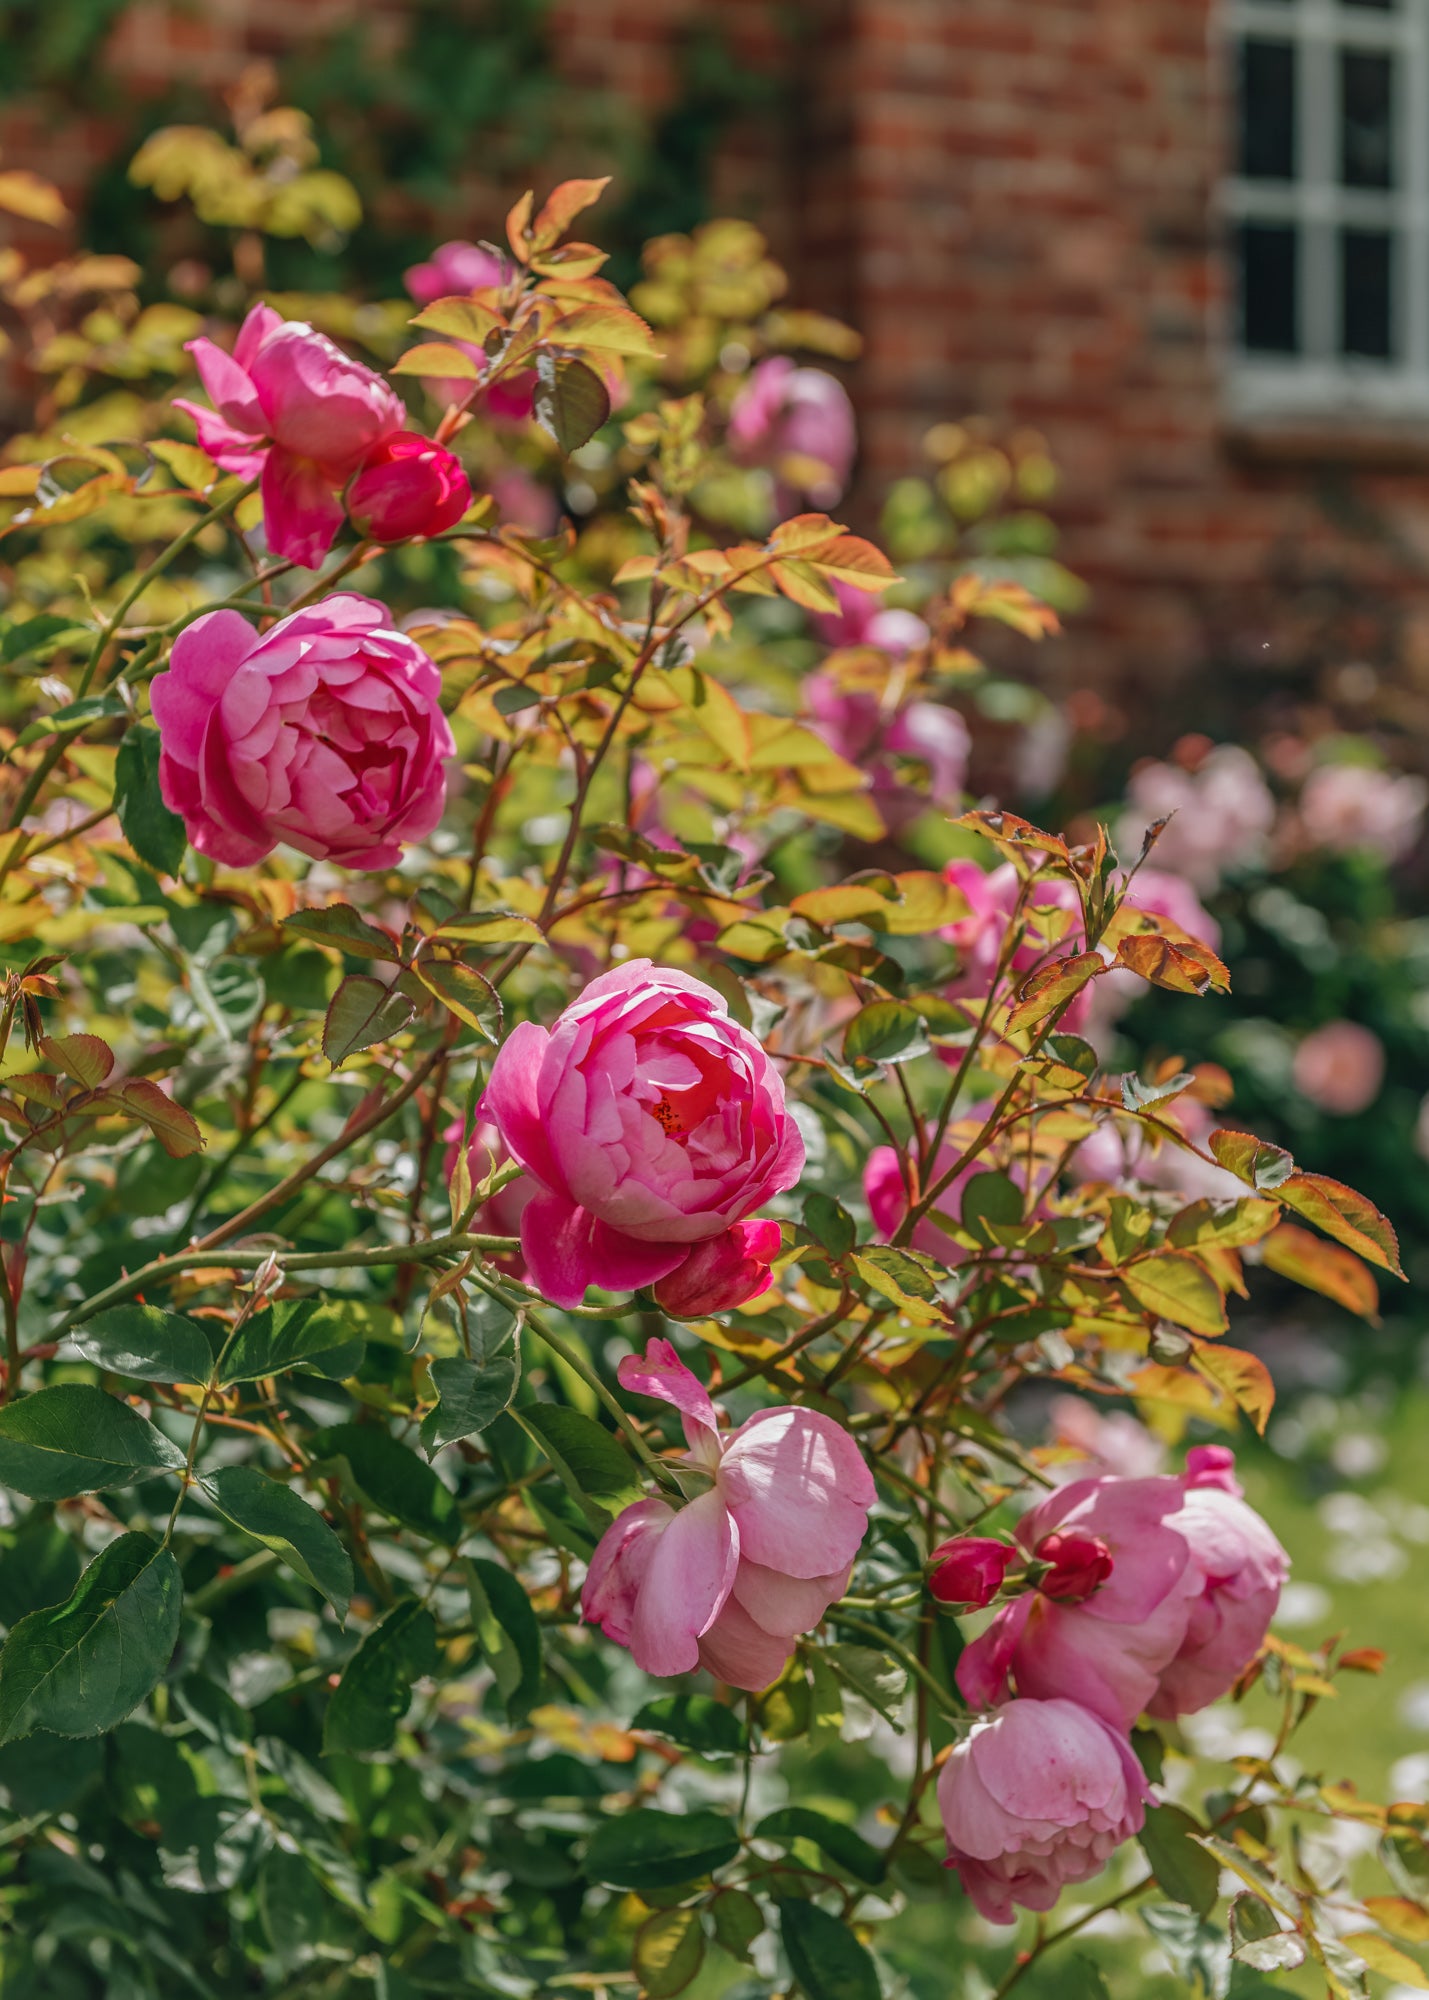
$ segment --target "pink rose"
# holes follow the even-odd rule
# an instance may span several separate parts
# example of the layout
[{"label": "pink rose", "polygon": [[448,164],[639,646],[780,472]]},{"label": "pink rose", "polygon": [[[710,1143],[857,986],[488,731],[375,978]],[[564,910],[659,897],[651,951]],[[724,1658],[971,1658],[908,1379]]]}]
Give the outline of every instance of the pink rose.
[{"label": "pink rose", "polygon": [[[1104,1414],[1095,1404],[1078,1395],[1061,1395],[1053,1401],[1050,1411],[1054,1443],[1081,1452],[1096,1472],[1131,1477],[1149,1476],[1160,1471],[1166,1455],[1162,1444],[1149,1429],[1130,1413],[1116,1409]],[[1048,1467],[1052,1477],[1060,1482],[1087,1476],[1085,1465],[1073,1468],[1056,1466]]]},{"label": "pink rose", "polygon": [[235,610],[216,610],[195,620],[175,640],[168,669],[152,682],[151,701],[162,744],[159,785],[166,804],[183,817],[193,846],[220,862],[245,868],[267,856],[280,842],[358,870],[388,868],[400,859],[404,845],[424,837],[438,824],[445,802],[444,760],[456,751],[440,702],[440,675],[434,662],[414,641],[393,628],[387,607],[365,597],[340,592],[284,618],[260,636]]},{"label": "pink rose", "polygon": [[1322,765],[1310,773],[1300,794],[1299,809],[1303,831],[1312,845],[1339,852],[1366,850],[1394,863],[1414,848],[1429,800],[1429,786],[1422,777],[1399,774],[1368,765],[1339,763]]},{"label": "pink rose", "polygon": [[928,1585],[930,1593],[941,1602],[979,1610],[991,1603],[1002,1587],[1005,1575],[1019,1552],[1008,1544],[991,1537],[959,1536],[944,1541],[932,1551]]},{"label": "pink rose", "polygon": [[1020,1696],[1044,1699],[1060,1696],[1079,1703],[1118,1729],[1128,1729],[1156,1695],[1161,1676],[1185,1640],[1191,1601],[1200,1586],[1186,1538],[1172,1525],[1185,1500],[1181,1480],[1167,1476],[1139,1480],[1081,1479],[1057,1490],[1022,1518],[1015,1534],[1029,1555],[1053,1530],[1080,1531],[1099,1537],[1114,1563],[1110,1575],[1084,1604],[1061,1605],[1035,1593],[1016,1599],[965,1650],[957,1667],[957,1684],[970,1703],[981,1708],[1001,1698],[1012,1679]]},{"label": "pink rose", "polygon": [[786,1109],[783,1082],[759,1042],[729,1016],[724,998],[699,980],[640,958],[596,978],[548,1031],[529,1022],[518,1025],[496,1057],[484,1102],[506,1145],[539,1185],[522,1218],[522,1250],[533,1284],[556,1305],[577,1306],[591,1283],[616,1292],[656,1284],[683,1263],[691,1247],[725,1235],[775,1193],[795,1185],[805,1154],[797,1124]]},{"label": "pink rose", "polygon": [[1234,1473],[1234,1455],[1227,1447],[1197,1447],[1187,1453],[1184,1504],[1172,1523],[1187,1541],[1200,1591],[1192,1600],[1186,1635],[1174,1658],[1162,1672],[1158,1692],[1149,1704],[1151,1714],[1168,1718],[1202,1709],[1226,1693],[1258,1653],[1278,1604],[1281,1588],[1289,1573],[1289,1559],[1268,1525],[1244,1500]]},{"label": "pink rose", "polygon": [[783,512],[802,499],[822,510],[837,504],[848,484],[857,447],[854,409],[842,384],[824,370],[797,367],[788,356],[773,356],[758,363],[732,405],[727,433],[734,455],[744,463],[765,465],[775,474],[777,502]]},{"label": "pink rose", "polygon": [[1366,1110],[1378,1097],[1385,1076],[1386,1058],[1382,1043],[1370,1029],[1349,1020],[1337,1020],[1312,1031],[1296,1046],[1292,1068],[1293,1081],[1300,1094],[1319,1109],[1336,1116],[1353,1116]]},{"label": "pink rose", "polygon": [[401,428],[406,413],[399,398],[382,379],[344,354],[333,342],[303,322],[284,322],[271,307],[259,304],[246,317],[231,356],[204,337],[187,343],[214,410],[177,399],[174,405],[194,418],[201,446],[224,469],[246,479],[260,477],[266,539],[273,553],[309,568],[319,567],[344,520],[338,493],[378,443]]},{"label": "pink rose", "polygon": [[782,1234],[779,1224],[766,1218],[737,1223],[725,1233],[694,1246],[673,1272],[653,1287],[654,1302],[673,1318],[692,1319],[734,1309],[761,1295],[772,1282],[771,1262],[781,1248]]},{"label": "pink rose", "polygon": [[876,1492],[872,1478],[852,1438],[828,1416],[790,1406],[759,1411],[724,1439],[707,1391],[666,1340],[653,1339],[643,1359],[628,1355],[617,1372],[623,1388],[657,1398],[681,1410],[688,1451],[681,1462],[709,1478],[709,1488],[677,1510],[658,1497],[626,1507],[600,1539],[582,1590],[582,1616],[630,1651],[644,1672],[673,1676],[703,1666],[728,1684],[758,1691],[778,1678],[800,1633],[813,1628],[845,1589]]},{"label": "pink rose", "polygon": [[1171,816],[1152,849],[1158,868],[1183,876],[1204,894],[1216,888],[1225,871],[1256,863],[1264,854],[1265,840],[1275,820],[1275,804],[1253,756],[1237,744],[1223,744],[1210,750],[1193,772],[1179,765],[1151,762],[1134,770],[1128,789],[1129,808],[1118,829],[1118,846],[1123,853],[1134,857],[1151,822]]},{"label": "pink rose", "polygon": [[1093,1714],[1064,1698],[1011,1701],[974,1725],[967,1738],[955,1744],[939,1776],[937,1794],[948,1843],[948,1859],[980,1913],[994,1923],[1012,1923],[1014,1904],[1043,1913],[1054,1907],[1064,1886],[1096,1875],[1116,1848],[1140,1830],[1149,1793],[1142,1770],[1125,1738]]},{"label": "pink rose", "polygon": [[1082,1479],[1059,1490],[1024,1516],[1015,1533],[1023,1547],[1034,1552],[1052,1532],[1096,1535],[1114,1562],[1110,1574],[1084,1603],[1058,1604],[1038,1595],[1017,1599],[966,1649],[957,1667],[958,1686],[977,1707],[999,1699],[1013,1681],[1020,1696],[1076,1700],[1117,1728],[1129,1728],[1142,1711],[1168,1716],[1195,1711],[1225,1694],[1259,1650],[1288,1570],[1288,1559],[1268,1527],[1240,1497],[1232,1454],[1224,1447],[1193,1448],[1182,1477]]},{"label": "pink rose", "polygon": [[[1187,1202],[1202,1199],[1239,1199],[1246,1186],[1227,1170],[1180,1147],[1169,1139],[1153,1142],[1144,1125],[1112,1118],[1106,1121],[1076,1149],[1069,1164],[1069,1177],[1076,1182],[1096,1181],[1161,1189],[1178,1194]],[[1156,1105],[1157,1116],[1180,1129],[1188,1141],[1204,1147],[1216,1122],[1208,1107],[1187,1094]]]},{"label": "pink rose", "polygon": [[[970,906],[970,915],[945,928],[943,935],[958,947],[964,964],[946,990],[950,998],[983,999],[992,989],[1023,886],[1016,867],[1010,861],[987,873],[970,860],[953,860],[944,869],[946,879],[962,891]],[[1072,882],[1049,878],[1034,884],[1022,912],[1023,933],[997,990],[1009,1005],[1030,972],[1051,960],[1086,949],[1080,899]],[[1089,1018],[1096,981],[1086,983],[1060,1018],[1059,1032],[1081,1034]]]},{"label": "pink rose", "polygon": [[832,587],[840,605],[837,613],[815,613],[811,620],[820,637],[832,648],[876,647],[898,660],[926,643],[932,635],[926,621],[910,610],[883,606],[877,596],[835,579]]},{"label": "pink rose", "polygon": [[471,505],[471,489],[461,462],[448,449],[417,433],[400,431],[380,441],[351,481],[346,494],[347,514],[361,537],[384,544],[434,536],[457,524]]},{"label": "pink rose", "polygon": [[[873,796],[889,831],[898,832],[930,808],[954,807],[964,787],[971,744],[967,725],[955,709],[920,699],[887,709],[873,690],[844,686],[830,674],[816,673],[804,685],[813,730],[841,756],[869,773]],[[902,766],[911,762],[925,767],[926,782],[910,783]]]},{"label": "pink rose", "polygon": [[419,306],[425,307],[444,297],[466,295],[502,285],[506,280],[502,258],[492,251],[467,241],[451,241],[438,246],[429,259],[408,269],[404,280],[409,293]]},{"label": "pink rose", "polygon": [[[925,1186],[941,1181],[947,1172],[953,1175],[925,1216],[915,1225],[910,1245],[949,1267],[962,1263],[968,1253],[934,1218],[939,1215],[958,1220],[967,1185],[978,1175],[992,1171],[1005,1172],[1021,1189],[1027,1186],[1026,1150],[994,1143],[962,1163],[968,1148],[978,1135],[992,1107],[990,1100],[969,1106],[950,1129],[926,1173]],[[874,1148],[864,1165],[864,1192],[876,1230],[883,1241],[892,1243],[908,1210],[908,1193],[898,1155],[890,1145]],[[1036,1192],[1040,1201],[1048,1171],[1039,1165],[1036,1171]]]}]

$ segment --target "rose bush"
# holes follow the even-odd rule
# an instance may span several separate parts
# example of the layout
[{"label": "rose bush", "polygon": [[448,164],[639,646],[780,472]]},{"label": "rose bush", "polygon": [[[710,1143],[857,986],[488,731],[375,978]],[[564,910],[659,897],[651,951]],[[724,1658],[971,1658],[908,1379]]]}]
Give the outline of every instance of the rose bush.
[{"label": "rose bush", "polygon": [[[1012,572],[963,538],[1005,490],[1030,502],[1047,468],[1028,439],[1006,460],[966,430],[930,439],[936,486],[889,502],[905,569],[829,515],[854,465],[846,328],[776,310],[783,279],[746,225],[657,240],[629,302],[573,230],[604,184],[577,180],[511,209],[502,253],[450,243],[408,277],[421,312],[257,299],[234,330],[235,277],[115,355],[145,307],[111,259],[1,282],[37,413],[1,462],[0,1295],[0,1623],[0,1975],[19,1996],[380,1995],[693,1985],[875,2000],[930,1908],[945,1979],[1028,1981],[1091,1908],[1000,1947],[980,1932],[1110,1869],[1096,1896],[1139,1915],[1184,1984],[1224,1992],[1241,1967],[1313,1965],[1338,1996],[1410,1968],[1429,1821],[1322,1771],[1296,1732],[1377,1660],[1336,1635],[1303,1649],[1269,1630],[1287,1567],[1274,1532],[1237,1490],[1227,1437],[1254,1450],[1275,1399],[1264,1359],[1230,1335],[1230,1313],[1290,1282],[1372,1320],[1399,1251],[1373,1203],[1225,1113],[1229,1078],[1195,1038],[1123,1066],[1144,996],[1188,1011],[1231,981],[1207,910],[1250,851],[1302,838],[1219,751],[1133,780],[1137,810],[1183,809],[1152,855],[1091,820],[1069,837],[959,795],[985,717],[1013,706],[975,650],[985,621],[1035,641],[1074,596],[1051,562]],[[1256,1718],[1204,1798],[1178,1719],[1226,1696]],[[1302,1834],[1379,1838],[1388,1891],[1321,1875]],[[212,150],[186,130],[154,135],[163,185],[212,187]],[[1047,708],[1029,701],[1027,756],[1047,758]],[[50,384],[56,320],[74,312],[63,381]],[[292,164],[294,125],[273,114],[274,158]],[[185,393],[188,343],[212,409]]]}]

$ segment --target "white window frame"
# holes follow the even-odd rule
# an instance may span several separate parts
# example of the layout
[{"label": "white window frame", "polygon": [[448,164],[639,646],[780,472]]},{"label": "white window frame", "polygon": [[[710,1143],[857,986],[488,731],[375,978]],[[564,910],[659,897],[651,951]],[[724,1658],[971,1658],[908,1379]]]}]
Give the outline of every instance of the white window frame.
[{"label": "white window frame", "polygon": [[[1228,235],[1242,222],[1294,222],[1299,230],[1297,272],[1300,355],[1283,356],[1246,351],[1237,342],[1234,269],[1227,358],[1227,399],[1231,417],[1252,422],[1269,418],[1429,418],[1429,0],[1401,0],[1390,10],[1341,4],[1343,0],[1227,0],[1224,17],[1232,75],[1231,132],[1238,130],[1239,43],[1247,34],[1296,45],[1296,179],[1284,182],[1230,176],[1223,185],[1222,212]],[[1393,54],[1396,95],[1393,108],[1394,185],[1385,191],[1340,186],[1339,50],[1347,48]],[[1394,238],[1391,302],[1394,357],[1388,360],[1340,355],[1339,230],[1345,226],[1389,230]]]}]

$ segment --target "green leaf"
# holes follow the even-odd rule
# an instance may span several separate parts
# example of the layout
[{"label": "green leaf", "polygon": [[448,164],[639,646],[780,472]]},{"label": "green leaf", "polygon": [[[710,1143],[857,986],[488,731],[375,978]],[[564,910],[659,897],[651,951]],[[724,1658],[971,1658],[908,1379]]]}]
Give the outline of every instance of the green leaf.
[{"label": "green leaf", "polygon": [[884,1879],[886,1868],[884,1856],[850,1826],[809,1808],[789,1806],[769,1814],[754,1830],[755,1838],[786,1841],[805,1839],[812,1841],[835,1863],[865,1884],[878,1884]]},{"label": "green leaf", "polygon": [[71,1333],[73,1344],[86,1359],[109,1372],[148,1382],[201,1384],[207,1381],[213,1366],[213,1351],[201,1327],[185,1316],[169,1313],[152,1306],[128,1304],[103,1310]]},{"label": "green leaf", "polygon": [[1188,1253],[1166,1250],[1127,1265],[1119,1274],[1123,1287],[1143,1309],[1201,1336],[1212,1337],[1225,1331],[1228,1323],[1223,1295],[1210,1274]]},{"label": "green leaf", "polygon": [[366,1343],[345,1303],[339,1300],[308,1299],[279,1301],[271,1311],[254,1316],[239,1332],[223,1365],[222,1386],[276,1375],[296,1367],[332,1380],[344,1380],[355,1373],[362,1361]]},{"label": "green leaf", "polygon": [[159,1472],[183,1468],[185,1454],[135,1411],[91,1384],[65,1383],[43,1388],[0,1409],[0,1482],[36,1500],[66,1499],[82,1493],[127,1485]]},{"label": "green leaf", "polygon": [[1138,1837],[1164,1896],[1204,1917],[1215,1907],[1219,1891],[1220,1868],[1215,1858],[1197,1843],[1205,1829],[1188,1813],[1174,1804],[1148,1807],[1144,1826]]},{"label": "green leaf", "polygon": [[742,1889],[722,1890],[708,1907],[716,1942],[727,1952],[738,1959],[747,1961],[750,1946],[764,1929],[763,1913],[757,1900]]},{"label": "green leaf", "polygon": [[900,1707],[907,1680],[906,1670],[890,1657],[870,1647],[841,1643],[823,1649],[824,1655],[831,1667],[850,1688],[896,1727],[901,1728]]},{"label": "green leaf", "polygon": [[601,377],[583,361],[543,349],[534,356],[538,381],[533,400],[534,416],[567,455],[591,440],[610,415],[610,398]]},{"label": "green leaf", "polygon": [[856,1230],[853,1220],[839,1201],[824,1192],[814,1190],[805,1196],[803,1207],[804,1226],[835,1263],[851,1250],[856,1240]]},{"label": "green leaf", "polygon": [[94,1736],[113,1728],[149,1694],[165,1671],[178,1641],[183,1591],[179,1569],[173,1554],[145,1534],[127,1533],[108,1545],[87,1568],[66,1604],[31,1613],[13,1628],[0,1651],[0,1744],[38,1728],[66,1736]]},{"label": "green leaf", "polygon": [[1058,2000],[1110,2000],[1110,1995],[1101,1972],[1094,1962],[1082,1954],[1076,1954],[1063,1969],[1058,1991]]},{"label": "green leaf", "polygon": [[390,933],[364,919],[349,905],[338,903],[322,909],[300,911],[285,919],[282,926],[283,933],[304,937],[354,956],[394,963],[400,962],[400,952],[397,941]]},{"label": "green leaf", "polygon": [[391,1748],[400,1722],[410,1704],[412,1685],[417,1678],[435,1672],[437,1665],[436,1628],[432,1614],[411,1597],[400,1601],[363,1639],[347,1665],[327,1707],[323,1736],[323,1754],[369,1755]]},{"label": "green leaf", "polygon": [[157,730],[135,726],[128,731],[119,746],[115,762],[115,808],[123,834],[138,858],[163,875],[178,875],[188,845],[184,820],[164,804],[159,783],[160,739]]},{"label": "green leaf", "polygon": [[612,1435],[595,1420],[562,1404],[534,1403],[513,1412],[537,1440],[574,1496],[612,1515],[642,1496],[643,1489],[638,1469]]},{"label": "green leaf", "polygon": [[241,1530],[279,1555],[299,1576],[322,1593],[345,1620],[354,1585],[352,1563],[341,1542],[319,1514],[295,1492],[249,1465],[232,1465],[205,1475],[201,1486],[220,1513]]},{"label": "green leaf", "polygon": [[710,1696],[671,1694],[657,1697],[645,1703],[636,1714],[630,1727],[660,1734],[702,1756],[737,1755],[746,1748],[746,1734],[742,1721],[734,1709]]},{"label": "green leaf", "polygon": [[311,1443],[318,1460],[342,1460],[352,1480],[367,1501],[401,1525],[451,1547],[461,1538],[462,1524],[454,1495],[416,1454],[379,1425],[349,1422],[315,1432]]},{"label": "green leaf", "polygon": [[87,634],[89,630],[73,618],[59,614],[46,613],[33,616],[8,628],[0,639],[0,662],[8,664],[53,646],[63,633]]},{"label": "green leaf", "polygon": [[604,1819],[598,1824],[587,1846],[585,1868],[591,1880],[637,1890],[670,1888],[709,1874],[734,1859],[741,1844],[730,1820],[708,1809],[676,1814],[646,1808]]},{"label": "green leaf", "polygon": [[490,983],[477,971],[455,960],[422,958],[411,968],[422,985],[461,1021],[488,1042],[494,1042],[500,1033],[501,1021],[500,1001]]},{"label": "green leaf", "polygon": [[705,1947],[699,1909],[679,1907],[658,1911],[636,1930],[632,1952],[632,1968],[639,1980],[642,2000],[672,2000],[692,1982],[702,1965]]},{"label": "green leaf", "polygon": [[522,1722],[538,1698],[542,1682],[542,1644],[540,1627],[523,1586],[510,1571],[493,1562],[473,1557],[467,1567],[474,1631],[491,1665],[510,1720],[514,1723]]},{"label": "green leaf", "polygon": [[911,1006],[892,1000],[881,1000],[864,1008],[848,1023],[843,1042],[843,1057],[846,1062],[899,1062],[927,1052],[929,1047],[922,1018]]},{"label": "green leaf", "polygon": [[421,1444],[430,1459],[442,1445],[484,1431],[509,1404],[518,1382],[518,1364],[514,1355],[503,1355],[482,1363],[461,1356],[436,1359],[429,1364],[431,1379],[440,1400],[423,1418],[420,1429]]},{"label": "green leaf", "polygon": [[975,1232],[984,1240],[989,1240],[988,1229],[1014,1227],[1023,1221],[1026,1195],[1006,1173],[999,1171],[986,1171],[973,1174],[964,1187],[960,1210],[960,1218],[965,1227]]},{"label": "green leaf", "polygon": [[345,977],[330,1000],[325,1019],[322,1040],[323,1053],[335,1068],[350,1057],[404,1030],[416,1011],[410,997],[368,975],[354,974]]},{"label": "green leaf", "polygon": [[812,1902],[791,1899],[778,1902],[781,1936],[791,1968],[810,2000],[880,2000],[879,1982],[872,1958],[847,1925]]}]

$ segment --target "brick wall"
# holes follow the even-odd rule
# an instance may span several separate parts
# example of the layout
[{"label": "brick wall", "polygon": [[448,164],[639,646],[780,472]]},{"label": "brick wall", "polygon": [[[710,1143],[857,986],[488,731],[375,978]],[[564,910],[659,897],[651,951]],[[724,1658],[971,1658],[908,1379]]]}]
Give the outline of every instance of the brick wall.
[{"label": "brick wall", "polygon": [[[646,116],[678,100],[680,36],[713,16],[741,63],[780,82],[779,113],[733,131],[716,175],[719,204],[762,221],[806,301],[851,318],[867,341],[852,382],[863,420],[863,501],[918,462],[921,436],[933,422],[980,412],[1005,431],[1031,425],[1045,434],[1066,475],[1057,505],[1066,560],[1094,586],[1093,609],[1045,660],[1048,672],[1096,682],[1163,733],[1289,684],[1334,695],[1346,722],[1366,703],[1429,740],[1429,452],[1396,439],[1235,436],[1224,421],[1217,354],[1227,301],[1214,217],[1224,115],[1211,0],[720,0],[555,0],[556,43],[572,90],[612,92]],[[146,0],[130,9],[109,50],[114,71],[142,92],[180,73],[221,88],[252,58],[325,31],[359,5],[400,35],[400,0],[205,0],[199,8]],[[0,124],[4,152],[74,186],[104,152],[104,133],[56,134],[21,111]]]}]

